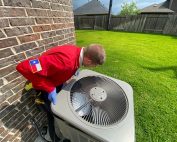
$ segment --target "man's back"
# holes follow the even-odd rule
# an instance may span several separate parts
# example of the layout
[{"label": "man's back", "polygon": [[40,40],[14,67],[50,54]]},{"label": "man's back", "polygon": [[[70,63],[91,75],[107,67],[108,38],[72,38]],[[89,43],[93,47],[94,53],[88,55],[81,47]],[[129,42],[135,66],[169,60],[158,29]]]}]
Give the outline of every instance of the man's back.
[{"label": "man's back", "polygon": [[[44,90],[48,92],[51,92],[56,86],[60,85],[69,79],[75,72],[79,67],[79,59],[81,48],[79,48],[73,45],[66,45],[62,46],[58,46],[51,49],[44,53],[40,56],[37,58],[31,58],[24,61],[17,66],[17,70],[25,77],[32,82],[33,86],[35,89]],[[29,64],[30,60],[35,60],[33,59],[38,59],[40,63],[42,70],[37,72],[33,73],[30,63]]]}]

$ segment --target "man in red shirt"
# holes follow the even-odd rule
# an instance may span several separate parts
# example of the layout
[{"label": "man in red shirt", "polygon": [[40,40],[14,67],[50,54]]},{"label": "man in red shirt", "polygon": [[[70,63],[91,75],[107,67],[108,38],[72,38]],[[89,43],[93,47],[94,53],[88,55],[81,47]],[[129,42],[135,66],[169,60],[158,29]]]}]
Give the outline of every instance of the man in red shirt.
[{"label": "man in red shirt", "polygon": [[66,45],[54,47],[51,49],[43,53],[41,56],[37,57],[33,57],[23,61],[23,62],[19,63],[16,68],[18,72],[19,72],[27,79],[32,83],[33,87],[34,88],[38,90],[42,90],[48,93],[48,99],[54,104],[56,104],[56,94],[57,96],[56,86],[60,86],[74,75],[78,68],[82,65],[88,67],[92,67],[103,64],[105,60],[105,52],[102,46],[97,44],[92,44],[84,48],[80,48],[74,45]]}]

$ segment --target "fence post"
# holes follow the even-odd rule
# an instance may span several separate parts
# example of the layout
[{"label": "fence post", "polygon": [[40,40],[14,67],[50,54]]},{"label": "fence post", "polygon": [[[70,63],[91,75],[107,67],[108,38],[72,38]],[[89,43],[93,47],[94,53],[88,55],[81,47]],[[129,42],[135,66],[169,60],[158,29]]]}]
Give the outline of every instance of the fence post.
[{"label": "fence post", "polygon": [[96,23],[96,17],[98,16],[94,16],[94,21],[93,28],[95,31]]},{"label": "fence post", "polygon": [[112,2],[114,0],[110,0],[109,7],[108,19],[107,24],[107,30],[109,30],[110,23],[111,17]]},{"label": "fence post", "polygon": [[80,30],[80,16],[78,16],[78,27]]},{"label": "fence post", "polygon": [[141,32],[144,32],[144,28],[146,24],[146,20],[147,16],[146,14],[143,19],[142,28],[141,27]]}]

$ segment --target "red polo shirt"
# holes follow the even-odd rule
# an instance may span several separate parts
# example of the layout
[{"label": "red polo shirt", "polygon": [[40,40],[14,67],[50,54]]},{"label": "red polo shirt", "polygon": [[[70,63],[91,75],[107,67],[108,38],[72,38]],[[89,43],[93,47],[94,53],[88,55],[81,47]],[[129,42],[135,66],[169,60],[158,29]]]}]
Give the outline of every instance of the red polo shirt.
[{"label": "red polo shirt", "polygon": [[39,90],[43,90],[49,93],[49,92],[53,91],[55,87],[62,84],[72,77],[72,76],[76,71],[79,67],[79,59],[81,50],[82,49],[78,47],[73,45],[62,45],[64,46],[60,46],[54,47],[41,55],[42,56],[36,57],[39,61],[42,68],[42,70],[37,72],[33,73],[29,61],[33,59],[33,58],[28,59],[18,64],[16,68],[25,78],[32,82],[34,88]]}]

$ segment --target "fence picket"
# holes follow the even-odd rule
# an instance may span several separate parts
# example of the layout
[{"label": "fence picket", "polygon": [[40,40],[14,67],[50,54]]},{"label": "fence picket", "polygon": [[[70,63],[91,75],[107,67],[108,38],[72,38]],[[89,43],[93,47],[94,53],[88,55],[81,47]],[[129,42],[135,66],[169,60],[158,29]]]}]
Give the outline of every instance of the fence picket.
[{"label": "fence picket", "polygon": [[[129,16],[113,16],[111,17],[110,28],[112,30],[124,31],[135,32],[142,32],[155,33],[159,33],[173,35],[177,35],[177,15],[171,15],[147,14],[143,14],[145,15]],[[75,16],[74,18],[75,24],[75,28],[78,29],[87,29],[104,30],[106,29],[107,19],[108,17],[105,15],[97,15],[93,16]]]}]

